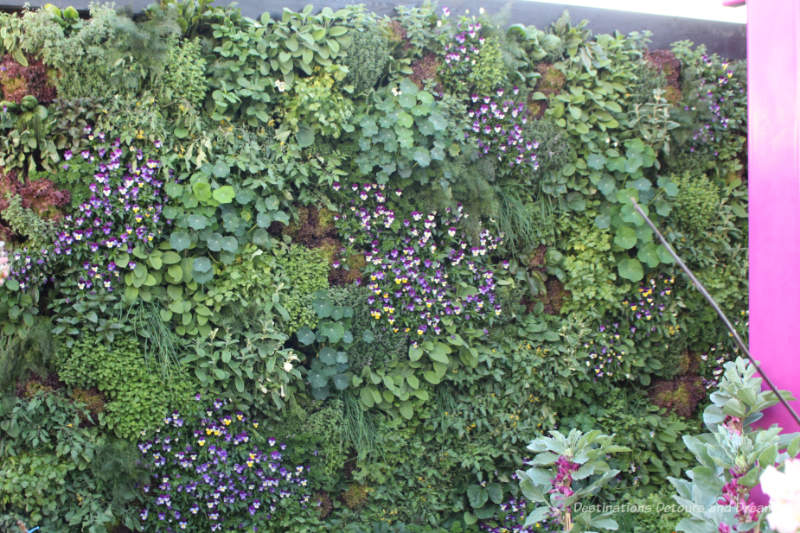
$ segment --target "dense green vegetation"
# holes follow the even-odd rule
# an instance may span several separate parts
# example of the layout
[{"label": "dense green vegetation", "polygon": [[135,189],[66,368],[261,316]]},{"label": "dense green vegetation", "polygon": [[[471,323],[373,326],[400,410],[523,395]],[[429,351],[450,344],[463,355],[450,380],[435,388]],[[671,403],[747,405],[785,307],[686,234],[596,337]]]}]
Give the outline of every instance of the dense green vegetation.
[{"label": "dense green vegetation", "polygon": [[69,7],[0,15],[0,284],[0,530],[21,519],[46,531],[322,531],[385,532],[562,531],[559,516],[540,510],[521,489],[517,472],[547,449],[561,455],[559,476],[538,481],[560,491],[576,468],[555,428],[591,453],[587,501],[651,509],[598,519],[592,527],[630,532],[667,533],[687,514],[655,508],[674,504],[668,477],[679,478],[697,461],[680,437],[702,432],[702,411],[734,350],[728,334],[631,206],[631,196],[644,207],[744,334],[747,323],[746,93],[744,64],[728,62],[684,41],[667,50],[648,50],[647,34],[594,35],[565,16],[542,30],[429,7],[398,8],[394,17],[379,17],[360,8],[290,11],[254,20],[204,0],[163,0],[134,20],[107,6],[96,6],[85,20]]}]

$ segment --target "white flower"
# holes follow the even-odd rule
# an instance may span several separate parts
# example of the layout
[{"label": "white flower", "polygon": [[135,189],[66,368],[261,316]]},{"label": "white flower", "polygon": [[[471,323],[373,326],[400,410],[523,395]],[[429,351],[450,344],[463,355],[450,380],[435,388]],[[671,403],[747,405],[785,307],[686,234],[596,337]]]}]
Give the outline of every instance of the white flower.
[{"label": "white flower", "polygon": [[391,90],[391,91],[394,96],[398,96],[402,93],[401,92],[398,87],[393,87]]},{"label": "white flower", "polygon": [[285,91],[287,87],[285,82],[281,80],[275,80],[275,85],[279,92],[283,92]]},{"label": "white flower", "polygon": [[767,517],[769,525],[779,533],[798,533],[800,529],[800,459],[788,459],[784,465],[784,472],[781,472],[771,465],[767,467],[761,476],[760,481],[762,489],[770,498],[770,512]]},{"label": "white flower", "polygon": [[293,369],[293,366],[291,362],[290,361],[286,361],[283,366],[284,371],[288,373],[289,372]]}]

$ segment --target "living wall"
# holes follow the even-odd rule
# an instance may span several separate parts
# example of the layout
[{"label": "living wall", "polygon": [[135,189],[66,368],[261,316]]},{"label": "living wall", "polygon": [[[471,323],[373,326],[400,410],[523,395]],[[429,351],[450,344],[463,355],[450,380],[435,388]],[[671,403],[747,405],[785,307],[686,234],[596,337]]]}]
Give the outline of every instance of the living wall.
[{"label": "living wall", "polygon": [[631,206],[636,198],[744,332],[747,322],[746,103],[744,66],[709,54],[686,41],[667,50],[649,50],[647,34],[594,35],[566,15],[544,30],[426,6],[398,9],[393,17],[378,17],[358,7],[290,12],[253,20],[204,0],[161,2],[134,19],[100,4],[84,19],[73,8],[0,14],[0,241],[0,391],[0,528],[11,528],[17,518],[48,531],[534,531],[561,531],[547,518],[523,527],[532,507],[521,494],[516,473],[532,455],[525,445],[553,429],[601,430],[621,447],[607,460],[616,473],[595,496],[597,502],[653,508],[617,517],[623,532],[671,532],[683,514],[655,508],[672,503],[668,476],[679,477],[695,460],[679,436],[700,431],[702,409],[733,351],[729,336]]}]

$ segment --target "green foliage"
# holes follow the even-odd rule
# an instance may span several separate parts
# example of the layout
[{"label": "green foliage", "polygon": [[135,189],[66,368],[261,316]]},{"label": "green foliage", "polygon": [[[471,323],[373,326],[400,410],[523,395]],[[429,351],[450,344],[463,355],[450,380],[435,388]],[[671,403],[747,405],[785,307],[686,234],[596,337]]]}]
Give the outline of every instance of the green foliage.
[{"label": "green foliage", "polygon": [[291,245],[284,254],[277,255],[279,263],[280,275],[280,281],[284,281],[284,286],[292,291],[285,296],[283,306],[288,314],[284,326],[287,333],[294,333],[304,326],[310,328],[317,327],[319,317],[312,306],[314,294],[328,287],[328,263],[320,249],[310,249],[297,245]]},{"label": "green foliage", "polygon": [[277,133],[277,138],[284,140],[291,134],[295,134],[298,145],[302,148],[310,146],[314,143],[315,135],[337,139],[343,132],[352,132],[354,128],[350,123],[354,108],[351,100],[334,88],[335,81],[333,77],[324,74],[306,78],[298,79],[292,86],[291,90],[282,89],[286,94],[279,98],[280,118],[281,126]]},{"label": "green foliage", "polygon": [[389,42],[385,30],[375,21],[370,21],[348,32],[352,39],[350,45],[345,48],[342,62],[348,72],[344,82],[352,85],[354,94],[359,95],[368,93],[377,87],[384,74],[390,60],[389,49]]},{"label": "green foliage", "polygon": [[133,498],[133,484],[139,477],[127,446],[111,442],[95,428],[81,426],[92,416],[79,404],[75,404],[53,392],[41,392],[31,398],[3,400],[0,412],[0,432],[3,437],[0,447],[0,483],[3,495],[0,499],[0,523],[11,527],[15,519],[62,531],[105,531],[120,521],[133,525],[125,507]]},{"label": "green foliage", "polygon": [[349,357],[347,352],[354,339],[353,333],[349,328],[349,323],[353,316],[353,308],[345,305],[337,305],[325,292],[316,292],[312,303],[312,307],[318,320],[315,332],[307,326],[301,327],[296,332],[299,344],[307,346],[315,343],[316,356],[312,359],[308,377],[313,397],[318,400],[324,400],[334,391],[344,391],[350,386],[352,374],[349,370]]},{"label": "green foliage", "polygon": [[55,229],[53,221],[40,217],[31,209],[23,207],[21,195],[8,195],[6,199],[6,206],[2,212],[2,218],[13,232],[24,239],[25,247],[31,250],[41,250],[50,244],[55,234]]},{"label": "green foliage", "polygon": [[436,100],[430,92],[418,89],[410,79],[403,79],[397,86],[387,86],[375,91],[369,98],[370,107],[361,110],[353,120],[357,125],[356,140],[360,152],[354,159],[360,175],[376,179],[378,183],[384,184],[395,176],[402,183],[412,180],[422,184],[439,183],[443,186],[456,180],[449,161],[463,155],[465,148],[462,144],[464,137],[453,117],[459,111],[456,102],[444,100]]},{"label": "green foliage", "polygon": [[54,350],[50,332],[51,324],[46,320],[37,320],[32,328],[22,327],[18,328],[13,334],[4,334],[0,340],[0,391],[9,391],[13,389],[14,385],[28,378],[30,374],[46,376],[51,369]]},{"label": "green foliage", "polygon": [[[553,530],[550,506],[571,531],[671,532],[684,515],[648,511],[613,517],[571,508],[562,497],[588,504],[666,505],[665,482],[701,456],[689,482],[697,497],[711,503],[723,496],[697,488],[708,481],[750,483],[749,472],[728,478],[730,462],[767,464],[777,437],[730,436],[734,418],[771,403],[738,371],[712,399],[714,433],[682,443],[678,435],[697,433],[700,421],[692,411],[733,351],[725,330],[697,292],[681,278],[632,206],[631,197],[643,206],[743,331],[747,326],[747,195],[744,184],[745,70],[683,42],[671,52],[647,50],[647,34],[594,35],[565,15],[546,29],[501,25],[484,17],[453,17],[430,4],[397,8],[395,17],[379,17],[356,6],[246,18],[232,7],[211,7],[209,0],[163,0],[133,20],[108,6],[93,6],[90,19],[54,6],[0,17],[0,83],[7,101],[0,117],[0,232],[11,254],[13,273],[0,288],[0,387],[23,395],[0,410],[0,484],[0,530],[19,517],[53,531],[159,528],[130,499],[137,461],[123,437],[178,435],[200,455],[223,448],[223,412],[197,424],[167,415],[193,393],[228,399],[236,411],[230,427],[247,420],[248,441],[231,448],[241,469],[269,436],[296,480],[303,465],[303,489],[267,522],[236,501],[223,527],[253,526],[269,531],[467,532],[522,529]],[[161,145],[159,219],[146,243],[126,238],[134,209],[124,205],[85,217],[82,205],[107,198],[96,186],[101,130],[135,161],[136,147]],[[33,249],[71,238],[72,252],[41,266]],[[51,334],[60,345],[55,366],[71,397],[88,405],[89,411],[61,399],[53,373]],[[105,217],[114,219],[109,235],[129,243],[112,250],[97,242]],[[92,230],[97,252],[83,250],[73,232],[71,225]],[[209,513],[180,509],[195,527],[209,527]],[[531,438],[556,450],[534,449],[537,464],[526,466]],[[106,274],[90,287],[83,278],[95,268]],[[584,431],[548,441],[548,430]],[[514,472],[527,469],[531,477],[520,488]],[[163,493],[154,485],[144,498],[152,503]],[[578,453],[587,435],[598,440]],[[171,462],[167,474],[186,472]]]},{"label": "green foliage", "polygon": [[348,8],[333,12],[329,7],[314,16],[310,6],[298,13],[285,10],[280,20],[273,20],[269,14],[264,14],[259,21],[244,18],[237,14],[227,13],[212,25],[213,35],[218,44],[214,49],[214,56],[208,68],[213,108],[211,117],[216,120],[240,118],[250,126],[265,125],[273,118],[272,109],[281,90],[292,90],[296,81],[305,76],[311,76],[318,68],[342,81],[346,74],[345,70],[334,62],[350,44],[347,27],[342,24],[360,8]]},{"label": "green foliage", "polygon": [[205,72],[206,62],[202,54],[202,49],[198,39],[176,42],[170,47],[162,73],[154,88],[158,100],[161,105],[174,108],[175,104],[182,105],[188,105],[194,108],[200,108],[205,98],[208,85]]},{"label": "green foliage", "polygon": [[37,170],[40,161],[50,159],[51,165],[53,160],[57,160],[56,146],[50,136],[51,129],[53,124],[53,118],[47,107],[38,103],[32,95],[24,104],[17,104],[10,102],[0,102],[0,131],[2,135],[0,139],[0,166],[7,170],[18,169],[28,171]]},{"label": "green foliage", "polygon": [[45,33],[41,27],[47,21],[38,19],[39,30],[29,46],[38,50],[44,63],[58,71],[56,82],[59,95],[64,98],[111,96],[118,92],[131,92],[141,88],[150,71],[156,68],[165,60],[166,51],[165,38],[177,29],[168,24],[136,24],[129,18],[119,14],[109,5],[95,5],[90,8],[91,19],[78,21],[69,32],[59,31],[61,27],[57,18],[53,16],[49,22],[52,28]]},{"label": "green foliage", "polygon": [[187,403],[192,391],[191,383],[186,376],[176,372],[168,383],[164,383],[153,369],[146,365],[137,342],[133,339],[122,337],[110,345],[86,331],[81,339],[68,348],[62,348],[59,353],[58,371],[60,379],[70,386],[86,388],[95,387],[109,398],[99,422],[120,437],[130,439],[153,430],[171,408],[179,408]]},{"label": "green foliage", "polygon": [[685,173],[676,177],[674,181],[678,189],[678,194],[675,199],[674,218],[691,233],[700,233],[707,230],[712,220],[718,217],[719,209],[721,201],[719,187],[704,175],[694,176]]}]

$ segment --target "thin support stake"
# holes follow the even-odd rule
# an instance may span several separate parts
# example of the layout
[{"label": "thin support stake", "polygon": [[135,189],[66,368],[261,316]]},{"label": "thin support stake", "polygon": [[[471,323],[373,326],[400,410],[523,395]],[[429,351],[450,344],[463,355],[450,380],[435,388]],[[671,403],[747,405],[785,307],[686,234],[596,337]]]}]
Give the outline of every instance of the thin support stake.
[{"label": "thin support stake", "polygon": [[800,417],[792,407],[786,400],[771,380],[762,370],[752,356],[749,350],[730,321],[710,294],[674,250],[666,239],[650,219],[643,211],[634,198],[632,196],[630,199],[635,210],[640,214],[662,243],[670,254],[690,279],[698,290],[705,298],[715,310],[725,324],[739,347],[749,360],[759,374],[767,384],[790,414],[800,427]]}]

